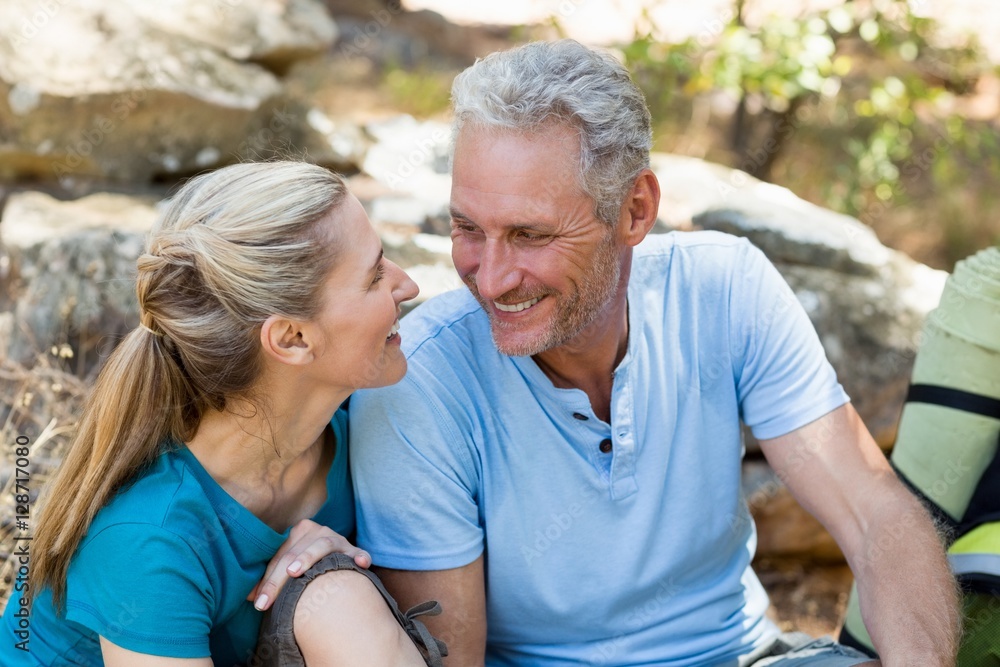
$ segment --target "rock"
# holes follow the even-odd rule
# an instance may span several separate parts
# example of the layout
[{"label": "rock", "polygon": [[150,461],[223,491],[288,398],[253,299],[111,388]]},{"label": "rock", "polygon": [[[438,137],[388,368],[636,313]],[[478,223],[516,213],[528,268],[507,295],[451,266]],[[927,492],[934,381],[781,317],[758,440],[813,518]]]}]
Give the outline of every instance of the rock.
[{"label": "rock", "polygon": [[[349,121],[341,119],[336,120],[332,119],[319,109],[311,108],[293,116],[293,121],[297,121],[302,128],[301,144],[304,149],[306,158],[310,162],[324,166],[339,172],[354,172],[360,170],[371,142],[360,127]],[[300,121],[305,118],[304,127]]]},{"label": "rock", "polygon": [[854,218],[819,207],[801,199],[785,188],[759,181],[743,172],[685,157],[658,154],[653,156],[652,167],[657,174],[666,193],[664,199],[675,224],[683,221],[682,215],[698,226],[744,236],[768,254],[772,261],[833,269],[843,273],[875,277],[898,254],[882,245],[872,230]]},{"label": "rock", "polygon": [[161,0],[155,3],[144,0],[126,0],[129,7],[146,22],[167,32],[209,45],[235,60],[257,62],[272,70],[283,72],[295,61],[324,53],[337,39],[337,29],[322,3],[311,0],[217,0],[213,2],[193,2],[189,0]]},{"label": "rock", "polygon": [[[651,164],[660,181],[663,194],[660,210],[664,228],[709,228],[746,237],[767,254],[792,287],[818,331],[827,354],[852,401],[880,446],[891,447],[908,385],[923,320],[938,303],[947,273],[930,269],[881,244],[872,231],[857,220],[805,202],[786,189],[758,181],[744,173],[691,158],[654,154]],[[756,451],[756,444],[748,434],[748,451]]]},{"label": "rock", "polygon": [[440,203],[436,204],[427,200],[412,196],[387,195],[376,198],[371,203],[371,218],[385,222],[411,226],[417,229],[422,229],[427,223],[428,219],[435,217],[440,209]]},{"label": "rock", "polygon": [[430,298],[462,286],[451,258],[451,239],[447,237],[420,232],[418,227],[408,225],[390,224],[377,216],[377,210],[373,209],[371,216],[374,225],[383,241],[386,256],[406,271],[419,287],[418,297],[402,305],[406,312]]},{"label": "rock", "polygon": [[753,566],[772,603],[767,614],[783,632],[804,632],[814,637],[836,636],[846,611],[848,595],[853,578],[850,568],[844,563],[817,563],[811,559],[761,558],[754,561]]},{"label": "rock", "polygon": [[485,54],[510,48],[513,42],[555,38],[555,31],[534,26],[486,25],[459,25],[451,22],[440,14],[430,10],[405,11],[399,2],[375,0],[326,0],[327,7],[336,18],[342,31],[335,50],[347,56],[362,56],[373,59],[381,66],[387,65],[411,69],[430,66],[463,69]]},{"label": "rock", "polygon": [[[9,256],[0,261],[3,290],[10,312],[0,320],[0,342],[13,362],[33,366],[40,356],[53,356],[74,367],[82,377],[91,374],[110,350],[114,341],[134,327],[138,319],[134,293],[135,262],[157,214],[155,198],[98,193],[73,201],[60,201],[40,192],[25,192],[11,195],[0,219],[0,237]],[[438,294],[461,286],[450,257],[450,238],[422,233],[419,225],[402,225],[373,216],[373,223],[383,239],[387,257],[408,271],[420,288],[420,295],[407,308]]]},{"label": "rock", "polygon": [[[450,129],[448,125],[434,121],[419,122],[407,114],[388,119],[367,124],[364,129],[374,142],[367,152],[362,165],[363,173],[367,178],[359,184],[370,194],[370,215],[373,221],[381,225],[379,230],[383,237],[396,235],[408,239],[419,232],[443,236],[450,235],[450,216],[448,210],[451,182],[449,162],[450,140]],[[450,246],[444,264],[451,267]],[[426,298],[427,290],[422,290],[421,298]],[[441,282],[442,287],[451,282]]]},{"label": "rock", "polygon": [[156,218],[155,198],[103,193],[97,193],[77,200],[61,201],[43,193],[29,191],[11,195],[0,219],[0,236],[7,247],[25,250],[42,243],[57,239],[69,231],[98,230],[110,230],[141,235],[148,232]]},{"label": "rock", "polygon": [[450,262],[448,264],[440,263],[419,265],[408,267],[406,271],[419,287],[421,291],[414,300],[403,305],[404,309],[408,311],[430,298],[461,287],[463,286]]},{"label": "rock", "polygon": [[135,261],[143,247],[145,234],[155,218],[155,210],[150,200],[122,195],[97,194],[75,201],[61,202],[41,193],[28,192],[11,196],[0,220],[0,236],[11,255],[12,271],[5,290],[14,302],[15,323],[11,328],[6,356],[17,363],[33,367],[39,355],[51,355],[65,361],[81,376],[90,375],[113,346],[114,341],[134,327],[138,319],[134,293]]},{"label": "rock", "polygon": [[375,142],[366,155],[362,166],[363,171],[396,193],[410,195],[426,202],[428,209],[447,209],[451,183],[449,163],[450,127],[444,123],[433,121],[420,122],[406,114],[389,119],[366,124],[365,129]]},{"label": "rock", "polygon": [[132,0],[113,3],[50,3],[44,6],[30,0],[10,0],[0,5],[0,178],[30,177],[59,178],[65,184],[80,176],[139,182],[157,177],[192,173],[253,154],[262,131],[270,131],[282,106],[280,80],[258,63],[279,63],[317,51],[334,39],[334,26],[318,3],[309,1],[229,0],[213,3],[173,0],[165,5]]}]

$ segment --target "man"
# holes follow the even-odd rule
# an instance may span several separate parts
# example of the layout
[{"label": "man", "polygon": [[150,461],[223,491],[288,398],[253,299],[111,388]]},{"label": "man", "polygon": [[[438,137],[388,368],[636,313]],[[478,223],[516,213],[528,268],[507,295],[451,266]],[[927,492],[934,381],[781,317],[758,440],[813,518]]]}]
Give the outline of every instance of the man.
[{"label": "man", "polygon": [[451,206],[454,262],[468,288],[430,300],[404,320],[402,335],[410,371],[399,386],[356,395],[351,406],[351,456],[359,507],[358,537],[403,607],[433,597],[446,611],[430,629],[450,644],[449,665],[834,665],[879,664],[823,640],[775,659],[800,640],[780,634],[766,618],[767,597],[749,565],[757,540],[740,487],[740,419],[752,428],[772,466],[802,504],[819,518],[839,542],[858,579],[864,615],[885,665],[952,665],[958,624],[954,586],[933,528],[921,507],[898,482],[845,396],[803,311],[774,268],[746,241],[711,232],[646,236],[656,219],[660,188],[648,165],[651,121],[642,96],[620,63],[573,42],[561,41],[494,54],[460,74],[454,85],[455,136]]}]

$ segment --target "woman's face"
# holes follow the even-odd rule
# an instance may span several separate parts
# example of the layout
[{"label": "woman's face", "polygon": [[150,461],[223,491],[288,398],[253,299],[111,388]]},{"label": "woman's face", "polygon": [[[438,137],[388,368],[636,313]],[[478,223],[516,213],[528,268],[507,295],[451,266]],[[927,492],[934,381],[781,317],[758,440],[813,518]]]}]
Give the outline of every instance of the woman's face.
[{"label": "woman's face", "polygon": [[337,260],[323,287],[321,312],[314,323],[320,326],[316,356],[320,363],[317,370],[325,376],[321,380],[352,389],[390,385],[399,381],[406,372],[406,359],[400,348],[401,338],[397,332],[401,303],[414,298],[418,293],[418,287],[403,270],[382,255],[382,244],[359,201],[351,194],[345,201],[328,215],[324,222],[329,225],[332,242],[338,253]]}]

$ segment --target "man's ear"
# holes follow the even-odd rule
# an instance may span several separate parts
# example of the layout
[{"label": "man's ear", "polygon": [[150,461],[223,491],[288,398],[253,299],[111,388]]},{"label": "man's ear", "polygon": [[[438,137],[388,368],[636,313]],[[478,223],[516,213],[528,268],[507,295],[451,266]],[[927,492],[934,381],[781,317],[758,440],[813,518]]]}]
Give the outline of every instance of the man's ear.
[{"label": "man's ear", "polygon": [[660,190],[658,181],[654,173],[648,167],[638,175],[631,189],[623,203],[620,222],[625,242],[631,246],[638,245],[651,230],[657,219],[660,196]]},{"label": "man's ear", "polygon": [[303,365],[313,360],[314,352],[311,340],[311,332],[307,332],[302,323],[275,315],[270,315],[261,326],[260,339],[264,354],[278,362],[291,365]]}]

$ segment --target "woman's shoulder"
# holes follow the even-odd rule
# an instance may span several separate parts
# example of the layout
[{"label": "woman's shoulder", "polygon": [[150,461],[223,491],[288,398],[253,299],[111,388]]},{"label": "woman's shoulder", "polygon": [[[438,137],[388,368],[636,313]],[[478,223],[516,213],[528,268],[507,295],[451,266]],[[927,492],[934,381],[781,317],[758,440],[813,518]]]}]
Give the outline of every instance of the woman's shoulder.
[{"label": "woman's shoulder", "polygon": [[182,534],[190,532],[190,522],[199,523],[206,512],[212,509],[210,499],[191,468],[182,448],[165,448],[149,467],[136,478],[125,484],[107,505],[99,511],[91,525],[82,545],[101,532],[115,526],[130,526],[134,528],[144,525]]}]

